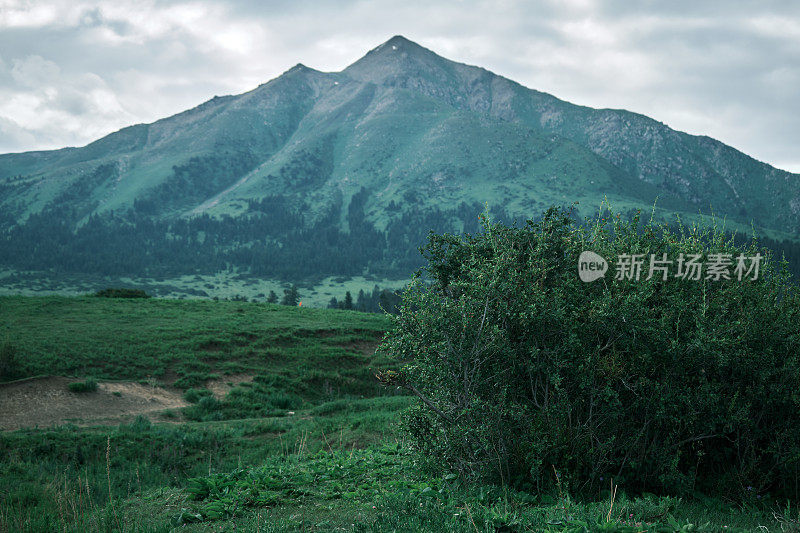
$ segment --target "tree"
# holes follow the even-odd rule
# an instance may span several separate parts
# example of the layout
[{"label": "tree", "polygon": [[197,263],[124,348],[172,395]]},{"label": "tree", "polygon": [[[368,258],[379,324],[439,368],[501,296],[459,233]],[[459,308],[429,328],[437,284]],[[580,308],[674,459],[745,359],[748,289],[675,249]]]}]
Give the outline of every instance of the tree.
[{"label": "tree", "polygon": [[358,311],[365,312],[367,311],[367,299],[363,290],[364,289],[360,289],[358,294],[355,307]]},{"label": "tree", "polygon": [[339,307],[339,303],[336,297],[332,297],[328,304],[328,308],[331,309],[338,309]]},{"label": "tree", "polygon": [[350,310],[354,309],[353,304],[353,300],[350,291],[346,291],[345,299],[343,303],[343,309]]},{"label": "tree", "polygon": [[293,306],[297,306],[299,299],[299,293],[296,285],[292,285],[289,289],[284,289],[284,296],[281,302],[282,305]]},{"label": "tree", "polygon": [[266,301],[269,303],[274,304],[278,303],[278,298],[276,293],[272,290],[270,290],[269,294]]},{"label": "tree", "polygon": [[392,291],[385,289],[380,292],[379,299],[379,309],[385,312],[392,314],[396,314],[398,305],[399,305],[400,298],[397,293]]},{"label": "tree", "polygon": [[[579,227],[567,212],[551,208],[542,219],[519,228],[485,222],[482,234],[461,236],[432,235],[424,250],[428,283],[417,277],[405,292],[395,328],[387,336],[379,351],[403,361],[402,371],[378,374],[384,384],[404,387],[420,399],[404,420],[415,446],[432,466],[456,471],[468,478],[524,481],[541,490],[556,480],[573,491],[595,493],[613,478],[630,489],[686,494],[696,490],[733,495],[747,486],[758,492],[772,491],[784,497],[800,498],[795,480],[800,476],[800,294],[785,268],[767,255],[757,279],[687,279],[659,276],[616,279],[614,261],[622,254],[643,254],[674,259],[696,253],[709,262],[717,253],[751,257],[764,250],[738,248],[714,229],[682,228],[678,233],[652,224],[604,218]],[[610,261],[605,277],[589,284],[577,276],[578,256],[589,249]]]}]

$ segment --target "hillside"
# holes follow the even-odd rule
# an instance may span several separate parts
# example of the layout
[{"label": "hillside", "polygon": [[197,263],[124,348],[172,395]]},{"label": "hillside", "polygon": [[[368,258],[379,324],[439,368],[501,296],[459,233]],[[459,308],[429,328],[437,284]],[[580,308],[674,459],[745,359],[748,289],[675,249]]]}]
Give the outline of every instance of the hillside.
[{"label": "hillside", "polygon": [[176,276],[233,270],[264,278],[287,280],[362,275],[403,278],[421,264],[416,250],[428,231],[476,231],[477,216],[487,205],[495,217],[506,220],[534,217],[549,205],[578,203],[580,215],[593,214],[605,197],[620,212],[657,207],[658,218],[680,214],[685,221],[711,214],[725,218],[729,227],[781,239],[800,238],[800,177],[759,162],[713,139],[684,134],[642,115],[623,110],[595,109],[574,105],[476,67],[454,63],[398,35],[339,73],[323,73],[300,64],[246,94],[214,98],[195,108],[153,123],[130,126],[84,147],[0,156],[0,265],[7,269],[126,276]]},{"label": "hillside", "polygon": [[[594,500],[574,500],[567,494],[461,483],[451,475],[432,475],[421,468],[401,432],[401,413],[415,402],[377,383],[373,373],[396,364],[373,353],[390,322],[386,317],[349,311],[321,310],[236,302],[40,297],[0,297],[0,358],[13,346],[18,364],[10,384],[6,374],[0,378],[0,531],[232,531],[585,531],[581,524],[598,524],[601,531],[753,531],[758,527],[788,532],[800,519],[784,502],[753,502],[745,507],[701,496],[685,501],[669,497],[624,495],[624,485],[611,508],[607,493]],[[136,401],[147,390],[151,397],[176,399],[178,406],[152,400],[146,408],[119,413],[120,405]],[[70,419],[45,419],[55,403],[69,397]],[[95,392],[73,392],[67,385],[94,376],[99,384]],[[27,402],[13,401],[26,386]],[[94,409],[105,405],[105,417]],[[42,373],[58,375],[36,379]]]}]

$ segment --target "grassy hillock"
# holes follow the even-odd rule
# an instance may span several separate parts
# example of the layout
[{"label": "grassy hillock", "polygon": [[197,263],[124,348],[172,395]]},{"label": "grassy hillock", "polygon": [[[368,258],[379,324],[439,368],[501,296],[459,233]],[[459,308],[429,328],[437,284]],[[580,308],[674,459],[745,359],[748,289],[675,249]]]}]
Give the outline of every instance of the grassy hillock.
[{"label": "grassy hillock", "polygon": [[[796,531],[799,516],[782,502],[757,500],[736,504],[700,496],[685,501],[652,495],[628,495],[613,483],[594,499],[577,501],[561,491],[537,495],[524,489],[462,484],[454,474],[430,475],[409,453],[399,415],[416,401],[375,384],[374,372],[392,368],[395,362],[374,356],[374,349],[391,322],[387,317],[355,312],[284,307],[255,303],[141,299],[0,297],[0,345],[13,346],[16,379],[44,374],[96,379],[99,384],[142,381],[153,387],[182,393],[191,403],[179,411],[143,416],[114,425],[64,425],[0,432],[0,531],[434,531],[754,531]],[[227,379],[233,384],[221,394],[208,388]],[[43,398],[31,398],[31,405],[40,407]]]},{"label": "grassy hillock", "polygon": [[378,389],[368,370],[370,364],[383,365],[386,361],[373,362],[370,355],[389,323],[387,318],[373,314],[237,302],[120,299],[52,297],[0,297],[0,340],[13,345],[19,353],[15,379],[45,374],[122,380],[152,380],[171,383],[183,389],[199,386],[209,379],[226,375],[248,373],[281,378],[293,382],[286,387],[300,387],[312,394],[314,382],[339,379],[344,392],[375,394]]}]

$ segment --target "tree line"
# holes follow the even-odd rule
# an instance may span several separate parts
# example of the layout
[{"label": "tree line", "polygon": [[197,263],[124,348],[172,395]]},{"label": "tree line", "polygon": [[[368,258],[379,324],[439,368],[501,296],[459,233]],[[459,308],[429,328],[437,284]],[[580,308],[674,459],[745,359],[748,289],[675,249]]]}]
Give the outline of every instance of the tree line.
[{"label": "tree line", "polygon": [[347,290],[342,300],[338,300],[335,296],[329,301],[328,308],[335,309],[355,310],[363,312],[380,313],[385,312],[393,314],[398,314],[402,298],[401,291],[397,290],[382,289],[376,284],[371,292],[366,292],[360,289],[355,302],[350,291]]},{"label": "tree line", "polygon": [[[246,216],[212,217],[206,214],[191,218],[165,220],[149,214],[149,209],[138,204],[127,210],[86,216],[83,208],[78,210],[67,204],[54,204],[19,224],[0,214],[0,266],[20,270],[50,270],[54,275],[76,273],[110,276],[161,277],[234,271],[290,282],[316,280],[329,276],[358,276],[366,272],[379,277],[405,277],[423,265],[418,249],[425,241],[429,232],[463,234],[480,232],[478,216],[484,206],[463,203],[452,209],[423,207],[412,198],[380,229],[367,219],[364,209],[370,194],[363,188],[350,201],[344,223],[340,223],[341,203],[332,205],[312,221],[304,214],[310,210],[308,206],[295,206],[291,197],[273,196],[249,202]],[[800,279],[800,242],[765,238],[759,239],[760,244],[772,250],[778,258],[784,256],[795,279]],[[509,223],[510,218],[502,208],[494,208],[490,214],[494,221]],[[738,235],[737,243],[748,238]],[[102,169],[107,174],[114,169]]]}]

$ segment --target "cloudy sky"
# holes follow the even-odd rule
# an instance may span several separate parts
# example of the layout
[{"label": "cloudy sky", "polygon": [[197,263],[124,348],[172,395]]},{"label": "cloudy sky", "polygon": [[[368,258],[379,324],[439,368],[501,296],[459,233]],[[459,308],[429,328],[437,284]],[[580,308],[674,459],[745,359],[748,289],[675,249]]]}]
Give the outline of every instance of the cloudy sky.
[{"label": "cloudy sky", "polygon": [[197,105],[215,95],[241,93],[277,76],[298,62],[323,71],[338,71],[395,34],[401,34],[448,58],[484,67],[526,85],[575,103],[597,107],[624,108],[651,116],[679,130],[712,136],[777,167],[800,173],[800,2],[710,0],[706,1],[494,0],[481,1],[379,0],[222,2],[217,0],[167,1],[0,0],[0,152],[79,146],[129,124],[152,121]]}]

